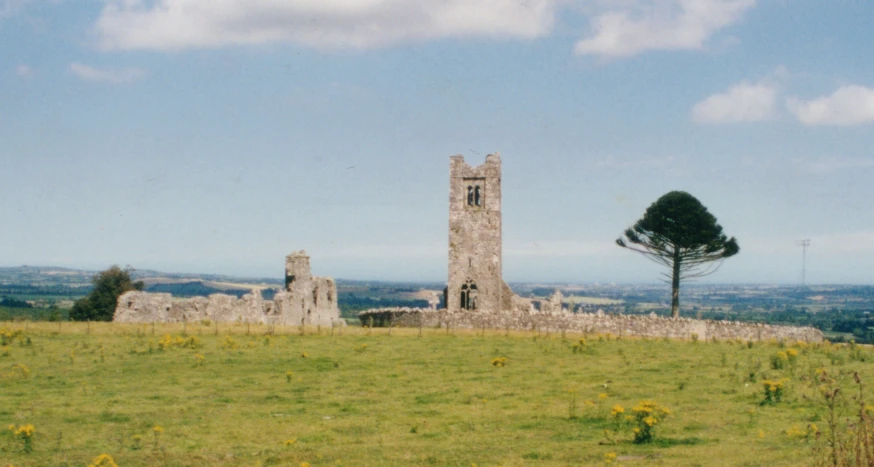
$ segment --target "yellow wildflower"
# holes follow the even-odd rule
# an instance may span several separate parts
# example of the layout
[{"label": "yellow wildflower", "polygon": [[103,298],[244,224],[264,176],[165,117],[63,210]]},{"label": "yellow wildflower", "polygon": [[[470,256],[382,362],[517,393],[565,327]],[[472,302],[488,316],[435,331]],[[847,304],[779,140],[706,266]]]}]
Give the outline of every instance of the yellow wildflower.
[{"label": "yellow wildflower", "polygon": [[106,454],[101,454],[92,460],[88,467],[118,467],[118,465],[110,455]]},{"label": "yellow wildflower", "polygon": [[31,438],[35,430],[34,426],[30,424],[24,425],[18,427],[14,434],[19,437],[24,438]]}]

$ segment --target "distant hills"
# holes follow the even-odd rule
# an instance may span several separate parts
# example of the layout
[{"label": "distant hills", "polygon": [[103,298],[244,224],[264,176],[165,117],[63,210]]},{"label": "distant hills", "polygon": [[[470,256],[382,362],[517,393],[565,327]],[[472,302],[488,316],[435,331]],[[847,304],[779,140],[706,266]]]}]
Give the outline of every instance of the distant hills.
[{"label": "distant hills", "polygon": [[[42,286],[90,286],[92,277],[99,271],[84,270],[50,266],[31,266],[25,265],[14,267],[0,267],[0,284],[8,284]],[[284,283],[283,279],[269,278],[250,278],[211,274],[170,273],[144,269],[134,269],[131,276],[136,280],[142,280],[147,284],[181,284],[193,282],[210,282],[209,286],[219,289],[233,288],[241,283],[251,287],[246,288],[264,288],[281,287]]]}]

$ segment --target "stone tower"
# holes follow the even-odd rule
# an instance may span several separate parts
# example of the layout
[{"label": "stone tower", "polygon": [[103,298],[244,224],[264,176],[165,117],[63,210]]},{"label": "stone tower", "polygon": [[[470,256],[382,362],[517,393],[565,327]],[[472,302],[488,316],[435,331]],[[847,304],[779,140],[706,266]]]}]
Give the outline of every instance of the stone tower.
[{"label": "stone tower", "polygon": [[448,285],[445,295],[445,306],[448,311],[454,313],[471,311],[484,312],[498,312],[509,309],[511,292],[502,280],[501,170],[501,161],[498,153],[486,156],[485,163],[477,167],[470,167],[461,155],[451,156],[450,169],[449,239]]}]

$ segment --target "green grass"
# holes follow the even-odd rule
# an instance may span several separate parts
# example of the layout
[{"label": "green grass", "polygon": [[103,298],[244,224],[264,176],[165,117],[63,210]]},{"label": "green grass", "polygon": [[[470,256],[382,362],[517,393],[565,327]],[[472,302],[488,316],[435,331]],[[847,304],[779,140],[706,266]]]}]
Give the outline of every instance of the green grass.
[{"label": "green grass", "polygon": [[[825,430],[825,410],[812,376],[819,367],[833,374],[858,370],[864,381],[874,381],[871,350],[824,346],[801,350],[795,369],[769,370],[769,357],[782,349],[775,344],[701,343],[655,340],[602,340],[590,335],[584,352],[573,353],[571,347],[581,336],[540,336],[530,333],[478,332],[427,330],[422,338],[416,329],[375,329],[348,328],[331,336],[326,329],[301,336],[297,328],[276,329],[282,334],[266,337],[264,327],[223,325],[215,336],[215,326],[188,325],[186,334],[199,338],[202,347],[158,350],[163,334],[182,335],[182,324],[147,326],[91,323],[89,335],[85,324],[29,323],[25,333],[0,352],[0,465],[86,465],[100,453],[108,453],[122,466],[183,465],[395,465],[602,465],[606,454],[615,453],[620,463],[633,461],[634,465],[809,465],[813,441],[786,436],[786,430],[815,423]],[[610,409],[618,403],[627,410],[645,398],[671,409],[671,416],[658,426],[653,444],[632,445],[630,428],[611,435]],[[783,403],[763,406],[762,378],[788,378]],[[35,425],[34,451],[27,454],[7,426]],[[576,391],[576,418],[569,418],[570,391]],[[749,381],[749,369],[762,362],[754,383]],[[495,357],[507,357],[506,367],[492,366]],[[27,365],[29,376],[12,368],[15,364]],[[225,348],[228,332],[238,348]],[[195,354],[203,355],[203,365],[197,365]],[[24,330],[25,323],[14,323],[13,329]]]}]

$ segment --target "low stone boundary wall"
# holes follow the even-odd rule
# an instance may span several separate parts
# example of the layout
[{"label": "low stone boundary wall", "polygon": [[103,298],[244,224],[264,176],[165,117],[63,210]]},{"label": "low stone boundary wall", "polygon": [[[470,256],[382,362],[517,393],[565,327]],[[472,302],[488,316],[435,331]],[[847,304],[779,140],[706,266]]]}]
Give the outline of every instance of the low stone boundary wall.
[{"label": "low stone boundary wall", "polygon": [[449,313],[444,310],[433,310],[418,308],[381,308],[362,311],[359,315],[362,325],[416,327],[466,328],[479,329],[537,330],[558,332],[593,333],[610,333],[617,336],[633,336],[657,338],[714,340],[784,340],[814,342],[820,342],[824,339],[821,331],[811,327],[782,326],[733,321],[698,320],[687,318],[674,319],[652,315],[608,315],[594,313],[529,314]]}]

